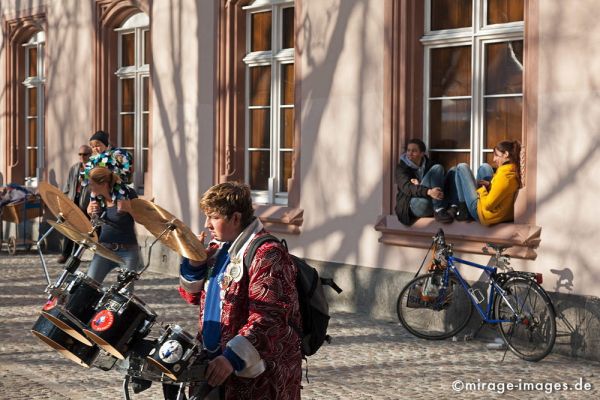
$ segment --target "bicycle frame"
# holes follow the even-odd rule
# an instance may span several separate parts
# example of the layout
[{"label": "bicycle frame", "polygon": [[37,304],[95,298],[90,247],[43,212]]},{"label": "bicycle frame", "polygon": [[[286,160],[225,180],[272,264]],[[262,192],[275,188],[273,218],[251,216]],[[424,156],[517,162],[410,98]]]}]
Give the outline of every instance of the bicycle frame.
[{"label": "bicycle frame", "polygon": [[[501,296],[512,311],[514,316],[519,320],[519,316],[505,296],[506,292],[496,281],[493,277],[497,272],[497,268],[486,266],[449,255],[446,258],[449,267],[444,270],[443,282],[447,285],[451,270],[457,278],[463,288],[469,296],[468,296],[474,306],[485,323],[515,322],[514,320],[500,319],[493,319],[492,315],[494,299],[496,293]],[[455,264],[462,264],[483,270],[489,278],[488,283],[489,294],[483,299],[487,300],[487,304],[485,312],[482,307],[472,294],[473,287],[467,283],[460,273]]]}]

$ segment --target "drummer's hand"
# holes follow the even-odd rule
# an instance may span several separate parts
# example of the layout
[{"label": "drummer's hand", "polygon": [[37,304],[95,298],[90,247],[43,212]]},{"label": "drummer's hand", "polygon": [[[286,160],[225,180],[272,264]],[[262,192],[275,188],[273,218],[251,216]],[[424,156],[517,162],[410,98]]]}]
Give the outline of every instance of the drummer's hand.
[{"label": "drummer's hand", "polygon": [[206,370],[206,375],[207,381],[209,385],[215,387],[222,384],[233,372],[233,367],[227,358],[221,355],[220,355],[208,363],[208,366]]},{"label": "drummer's hand", "polygon": [[131,211],[131,201],[128,199],[117,200],[117,208],[118,212],[123,212],[130,213]]},{"label": "drummer's hand", "polygon": [[97,201],[90,201],[87,210],[88,215],[99,214],[100,212],[100,208],[98,205]]}]

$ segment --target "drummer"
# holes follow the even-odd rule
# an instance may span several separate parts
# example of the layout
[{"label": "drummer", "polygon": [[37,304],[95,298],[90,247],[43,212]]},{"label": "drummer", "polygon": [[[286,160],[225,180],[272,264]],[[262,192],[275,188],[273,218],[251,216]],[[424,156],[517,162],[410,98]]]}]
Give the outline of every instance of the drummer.
[{"label": "drummer", "polygon": [[[119,201],[119,208],[117,208],[116,202],[111,195],[113,187],[121,182],[118,176],[105,167],[97,167],[92,169],[89,175],[89,185],[97,200],[90,201],[87,211],[90,216],[95,217],[102,216],[99,242],[104,246],[113,251],[124,260],[126,269],[133,271],[139,270],[140,262],[140,253],[134,227],[135,223],[129,212],[131,210],[130,199],[137,198],[135,191],[124,185],[124,198]],[[95,254],[90,264],[87,275],[101,283],[112,269],[119,267],[117,263]]]},{"label": "drummer", "polygon": [[300,326],[300,314],[297,290],[295,284],[296,268],[286,250],[280,243],[268,242],[258,248],[255,257],[247,268],[242,265],[244,253],[253,238],[267,233],[259,219],[254,216],[250,189],[247,185],[235,183],[223,183],[212,187],[201,197],[200,206],[207,216],[205,227],[209,229],[213,240],[207,250],[208,259],[203,262],[195,262],[184,258],[180,267],[180,293],[187,302],[200,305],[200,333],[204,348],[208,351],[212,360],[207,367],[206,376],[209,385],[222,387],[226,399],[300,399],[301,363],[300,340],[292,325]]}]

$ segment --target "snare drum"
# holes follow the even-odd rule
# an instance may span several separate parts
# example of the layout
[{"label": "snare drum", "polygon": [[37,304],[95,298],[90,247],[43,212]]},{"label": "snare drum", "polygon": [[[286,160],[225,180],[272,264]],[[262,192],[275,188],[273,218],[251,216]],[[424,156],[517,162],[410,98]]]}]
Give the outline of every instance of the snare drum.
[{"label": "snare drum", "polygon": [[144,337],[149,331],[152,324],[156,318],[156,313],[142,301],[135,296],[126,295],[121,293],[112,292],[106,295],[106,299],[89,321],[88,326],[84,329],[84,333],[96,344],[114,356],[120,359],[124,359],[134,340]]},{"label": "snare drum", "polygon": [[32,334],[57,351],[62,355],[78,364],[89,368],[99,354],[99,348],[96,346],[88,346],[76,340],[55,325],[43,315],[41,315],[31,329]]},{"label": "snare drum", "polygon": [[170,378],[177,381],[182,372],[186,370],[196,359],[199,347],[195,337],[186,332],[178,325],[168,325],[165,332],[159,338],[155,346],[150,352],[146,359],[151,363],[156,366]]},{"label": "snare drum", "polygon": [[58,296],[51,299],[45,304],[42,310],[42,314],[58,327],[74,338],[92,347],[93,344],[83,333],[82,329],[92,316],[94,314],[96,305],[104,293],[100,284],[88,276],[80,272],[78,272],[67,277]]}]

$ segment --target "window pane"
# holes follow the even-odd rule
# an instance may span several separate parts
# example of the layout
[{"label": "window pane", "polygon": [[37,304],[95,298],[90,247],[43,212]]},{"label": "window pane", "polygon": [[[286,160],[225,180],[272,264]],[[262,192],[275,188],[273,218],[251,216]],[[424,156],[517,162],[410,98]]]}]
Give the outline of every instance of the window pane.
[{"label": "window pane", "polygon": [[270,152],[266,151],[251,151],[249,155],[250,157],[250,187],[254,190],[268,190],[268,180],[270,173]]},{"label": "window pane", "polygon": [[36,147],[37,145],[37,118],[27,119],[28,129],[28,141],[25,146],[32,147]]},{"label": "window pane", "polygon": [[281,178],[279,184],[279,192],[288,192],[288,181],[292,175],[292,166],[293,152],[286,151],[288,152],[280,152],[280,169],[281,167],[280,176]]},{"label": "window pane", "polygon": [[282,48],[294,48],[294,7],[288,8],[283,8],[282,25]]},{"label": "window pane", "polygon": [[458,47],[438,48],[432,49],[430,53],[431,55],[430,65],[431,69],[431,97],[454,96],[471,96],[471,46],[456,46]]},{"label": "window pane", "polygon": [[134,98],[135,94],[134,89],[134,79],[122,79],[121,82],[122,89],[121,106],[121,112],[134,112]]},{"label": "window pane", "polygon": [[32,177],[36,176],[37,162],[37,149],[28,149],[28,176]]},{"label": "window pane", "polygon": [[431,158],[434,163],[438,163],[444,166],[445,170],[448,171],[451,167],[455,167],[458,163],[470,163],[470,153],[466,152],[430,152]]},{"label": "window pane", "polygon": [[523,40],[490,44],[486,45],[486,94],[495,94],[522,93],[523,57]]},{"label": "window pane", "polygon": [[258,67],[254,67],[250,68],[250,106],[259,106],[261,105],[266,106],[270,105],[271,75],[271,71],[270,66],[262,66]]},{"label": "window pane", "polygon": [[487,24],[495,24],[522,21],[524,20],[524,4],[523,0],[488,0],[488,13]]},{"label": "window pane", "polygon": [[143,160],[142,165],[143,163],[143,171],[144,173],[148,172],[148,156],[149,152],[146,148],[142,153]]},{"label": "window pane", "polygon": [[511,98],[496,98],[486,99],[485,104],[486,109],[484,139],[485,148],[490,149],[494,147],[497,143],[503,140],[522,140],[522,97],[513,97]]},{"label": "window pane", "polygon": [[143,64],[150,64],[151,48],[151,40],[150,31],[146,29],[143,33],[144,49],[143,47],[144,52],[143,59]]},{"label": "window pane", "polygon": [[37,47],[31,47],[27,49],[29,58],[28,72],[28,76],[30,77],[34,77],[38,75],[37,72]]},{"label": "window pane", "polygon": [[282,104],[287,105],[294,105],[294,64],[284,64],[281,68],[281,92]]},{"label": "window pane", "polygon": [[122,34],[121,38],[122,50],[121,55],[122,57],[121,62],[121,66],[131,66],[135,65],[135,38],[134,33],[129,33],[125,34]]},{"label": "window pane", "polygon": [[271,50],[271,11],[267,12],[263,12],[251,14],[251,51],[264,51]]},{"label": "window pane", "polygon": [[281,109],[281,129],[280,148],[293,148],[294,138],[294,108]]},{"label": "window pane", "polygon": [[148,147],[149,137],[149,125],[148,127],[149,114],[146,113],[142,115],[142,147],[146,148]]},{"label": "window pane", "polygon": [[149,78],[147,77],[143,77],[142,80],[142,85],[143,85],[142,89],[143,93],[142,92],[143,98],[143,110],[141,111],[149,111]]},{"label": "window pane", "polygon": [[121,115],[122,129],[122,136],[121,141],[122,139],[121,146],[124,147],[134,147],[134,115]]},{"label": "window pane", "polygon": [[468,27],[472,26],[472,0],[431,0],[431,30],[437,30],[452,29]]},{"label": "window pane", "polygon": [[470,148],[470,130],[471,100],[432,100],[430,103],[430,148],[447,149],[466,149]]},{"label": "window pane", "polygon": [[270,148],[270,109],[255,109],[250,111],[250,142],[249,147],[254,148]]},{"label": "window pane", "polygon": [[27,89],[28,95],[28,111],[27,116],[37,116],[37,88],[33,87],[35,88],[29,88]]}]

